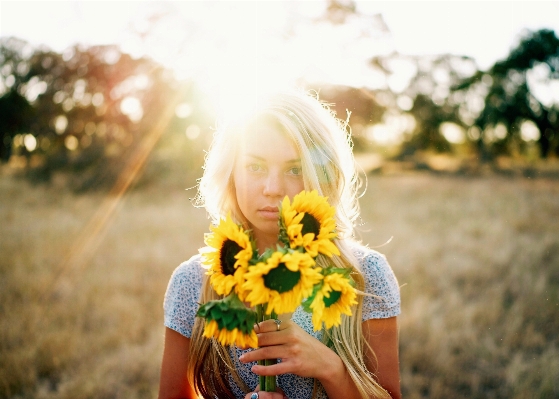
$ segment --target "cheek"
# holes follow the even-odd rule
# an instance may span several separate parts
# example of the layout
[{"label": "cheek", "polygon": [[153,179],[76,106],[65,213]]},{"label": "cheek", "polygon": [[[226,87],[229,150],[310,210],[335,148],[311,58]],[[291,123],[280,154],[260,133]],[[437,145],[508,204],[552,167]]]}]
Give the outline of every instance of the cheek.
[{"label": "cheek", "polygon": [[233,178],[238,192],[242,191],[246,191],[246,189],[250,187],[250,179],[247,172],[242,168],[236,167],[235,167],[233,171]]},{"label": "cheek", "polygon": [[288,186],[286,194],[287,195],[292,199],[295,195],[299,194],[300,192],[304,190],[304,182],[302,178],[292,182]]},{"label": "cheek", "polygon": [[246,205],[247,199],[250,198],[250,190],[253,185],[249,184],[248,178],[246,173],[243,173],[236,170],[234,173],[235,192],[239,206],[243,209]]}]

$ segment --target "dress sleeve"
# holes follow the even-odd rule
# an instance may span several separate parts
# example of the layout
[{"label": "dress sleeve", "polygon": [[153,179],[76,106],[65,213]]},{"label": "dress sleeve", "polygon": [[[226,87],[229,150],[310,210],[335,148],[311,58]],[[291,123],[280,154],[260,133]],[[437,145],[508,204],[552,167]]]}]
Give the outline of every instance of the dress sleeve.
[{"label": "dress sleeve", "polygon": [[361,266],[365,281],[365,292],[375,296],[364,296],[363,303],[362,317],[363,321],[375,318],[389,318],[400,314],[400,292],[398,282],[393,272],[384,255],[369,249],[365,249],[359,254],[358,259]]},{"label": "dress sleeve", "polygon": [[199,299],[203,276],[205,271],[201,266],[200,260],[200,256],[195,256],[175,269],[170,279],[164,300],[164,325],[169,328],[178,332],[186,337],[191,337],[195,319],[195,315],[199,306]]}]

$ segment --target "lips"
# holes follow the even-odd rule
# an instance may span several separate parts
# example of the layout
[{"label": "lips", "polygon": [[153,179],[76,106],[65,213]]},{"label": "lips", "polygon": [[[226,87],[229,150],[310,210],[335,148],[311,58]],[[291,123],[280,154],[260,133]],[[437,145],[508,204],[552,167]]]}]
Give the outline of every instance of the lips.
[{"label": "lips", "polygon": [[259,209],[258,212],[263,218],[270,219],[277,219],[279,215],[279,211],[278,207],[267,206]]}]

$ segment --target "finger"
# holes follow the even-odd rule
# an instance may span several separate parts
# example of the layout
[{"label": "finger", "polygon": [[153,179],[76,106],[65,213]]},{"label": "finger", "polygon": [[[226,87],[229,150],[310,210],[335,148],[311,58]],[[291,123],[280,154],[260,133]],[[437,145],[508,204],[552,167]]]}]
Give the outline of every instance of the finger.
[{"label": "finger", "polygon": [[270,319],[261,322],[255,325],[254,329],[257,334],[263,333],[276,332],[283,329],[287,328],[288,321],[283,321],[279,319]]},{"label": "finger", "polygon": [[269,346],[286,344],[289,340],[290,334],[289,330],[279,330],[281,331],[276,331],[258,334],[257,333],[258,345],[260,347],[265,347]]},{"label": "finger", "polygon": [[267,366],[259,365],[255,365],[251,367],[251,371],[256,374],[260,376],[271,376],[290,373],[293,369],[288,362],[281,362],[276,364]]},{"label": "finger", "polygon": [[245,399],[251,399],[255,398],[262,399],[283,399],[287,397],[282,393],[284,392],[271,392],[257,391],[253,391],[245,395]]},{"label": "finger", "polygon": [[260,360],[271,359],[276,359],[281,358],[286,356],[292,352],[287,352],[285,345],[273,345],[259,348],[255,350],[247,352],[240,356],[239,359],[242,363],[248,363]]},{"label": "finger", "polygon": [[281,394],[282,395],[282,399],[288,399],[287,396],[281,388],[277,387],[276,388],[276,392]]}]

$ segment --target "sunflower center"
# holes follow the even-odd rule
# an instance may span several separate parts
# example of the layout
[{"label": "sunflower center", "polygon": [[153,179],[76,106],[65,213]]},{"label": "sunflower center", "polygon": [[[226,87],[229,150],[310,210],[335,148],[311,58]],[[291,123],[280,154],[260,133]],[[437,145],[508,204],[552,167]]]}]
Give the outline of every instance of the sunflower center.
[{"label": "sunflower center", "polygon": [[230,240],[226,240],[223,244],[221,249],[220,256],[220,261],[223,275],[233,275],[235,271],[234,265],[236,261],[235,257],[239,252],[242,248],[234,241]]},{"label": "sunflower center", "polygon": [[270,289],[283,293],[288,291],[295,287],[300,280],[301,272],[299,271],[294,272],[290,270],[286,267],[284,263],[280,263],[277,267],[271,270],[263,277],[265,286]]},{"label": "sunflower center", "polygon": [[320,231],[320,226],[318,222],[315,217],[306,212],[305,213],[301,221],[302,226],[303,224],[302,231],[302,235],[304,235],[308,233],[312,233],[317,237]]},{"label": "sunflower center", "polygon": [[336,303],[341,296],[342,292],[338,291],[331,291],[329,297],[323,297],[323,299],[324,303],[327,308]]}]

